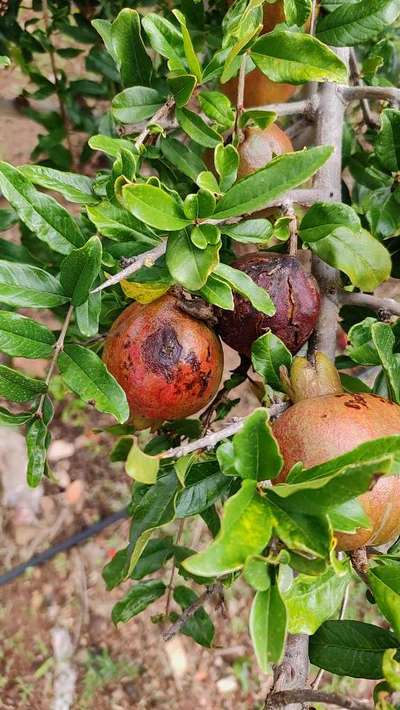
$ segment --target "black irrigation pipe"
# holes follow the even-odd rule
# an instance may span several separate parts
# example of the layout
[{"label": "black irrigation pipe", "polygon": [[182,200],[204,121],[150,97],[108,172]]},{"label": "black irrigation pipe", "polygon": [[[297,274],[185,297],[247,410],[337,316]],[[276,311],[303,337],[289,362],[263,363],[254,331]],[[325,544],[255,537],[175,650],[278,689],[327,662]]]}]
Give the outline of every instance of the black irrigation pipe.
[{"label": "black irrigation pipe", "polygon": [[24,562],[9,570],[0,576],[0,587],[9,583],[24,573],[28,568],[41,565],[53,558],[58,554],[84,542],[114,523],[124,518],[128,517],[128,509],[125,507],[102,519],[43,551]]}]

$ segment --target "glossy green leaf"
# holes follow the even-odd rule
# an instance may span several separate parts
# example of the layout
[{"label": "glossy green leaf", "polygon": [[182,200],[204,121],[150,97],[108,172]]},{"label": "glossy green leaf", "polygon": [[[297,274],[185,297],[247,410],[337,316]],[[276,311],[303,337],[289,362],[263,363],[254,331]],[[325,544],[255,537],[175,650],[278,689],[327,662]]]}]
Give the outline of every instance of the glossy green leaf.
[{"label": "glossy green leaf", "polygon": [[103,152],[112,157],[117,157],[122,149],[133,151],[134,150],[134,146],[133,142],[126,139],[112,137],[105,135],[97,134],[90,137],[88,143],[92,150],[97,150]]},{"label": "glossy green leaf", "polygon": [[0,231],[5,231],[18,222],[18,216],[13,208],[0,208]]},{"label": "glossy green leaf", "polygon": [[129,212],[146,224],[157,229],[168,231],[173,231],[181,229],[191,223],[184,215],[182,207],[173,196],[160,188],[150,184],[144,184],[138,183],[131,185],[126,185],[122,190],[122,197],[124,205]]},{"label": "glossy green leaf", "polygon": [[32,412],[26,412],[15,414],[12,413],[3,407],[0,407],[0,426],[7,427],[18,427],[27,424],[32,418]]},{"label": "glossy green leaf", "polygon": [[105,200],[94,206],[89,206],[87,210],[89,218],[95,225],[100,234],[111,239],[121,241],[130,241],[136,245],[138,249],[137,253],[145,250],[159,241],[159,237],[145,224],[117,204]]},{"label": "glossy green leaf", "polygon": [[269,204],[272,200],[309,179],[329,158],[334,150],[329,146],[321,146],[279,156],[270,161],[267,166],[240,180],[229,190],[218,203],[215,216],[218,220],[253,212]]},{"label": "glossy green leaf", "polygon": [[390,325],[386,323],[376,322],[371,325],[371,330],[372,340],[377,352],[381,364],[389,384],[391,399],[397,403],[400,403],[400,361],[398,353],[394,354],[393,351],[395,347],[395,336]]},{"label": "glossy green leaf", "polygon": [[125,463],[125,470],[128,475],[135,480],[141,483],[150,484],[154,484],[157,479],[157,474],[159,470],[160,462],[158,457],[151,456],[142,451],[139,447],[135,438],[134,440]]},{"label": "glossy green leaf", "polygon": [[381,115],[381,129],[377,136],[375,143],[375,152],[386,171],[396,172],[400,170],[400,111],[392,109],[385,109]]},{"label": "glossy green leaf", "polygon": [[267,497],[273,519],[273,525],[277,535],[290,550],[294,550],[304,554],[316,556],[320,558],[324,558],[328,556],[331,543],[331,533],[327,517],[323,515],[318,516],[305,514],[301,507],[296,508],[288,506],[285,499],[280,498],[272,491],[267,491]]},{"label": "glossy green leaf", "polygon": [[234,310],[234,304],[232,291],[229,285],[218,279],[215,275],[211,274],[204,285],[199,292],[208,302],[221,308],[228,310]]},{"label": "glossy green leaf", "polygon": [[36,190],[26,176],[19,170],[4,162],[0,162],[0,189],[4,196],[16,211],[20,220],[40,239],[47,243],[55,251],[67,255],[73,248],[83,246],[84,238],[77,223],[69,213],[53,198]]},{"label": "glossy green leaf", "polygon": [[101,293],[99,292],[94,294],[90,294],[86,301],[75,309],[75,314],[76,324],[81,334],[85,337],[90,338],[98,334],[101,308]]},{"label": "glossy green leaf", "polygon": [[304,24],[311,15],[312,9],[312,0],[284,0],[284,10],[286,22],[290,25],[296,25],[300,27]]},{"label": "glossy green leaf", "polygon": [[257,591],[264,591],[268,590],[271,584],[271,578],[268,569],[267,560],[260,556],[252,556],[247,559],[243,569],[243,573],[247,583]]},{"label": "glossy green leaf", "polygon": [[387,681],[391,687],[395,691],[400,691],[400,662],[396,658],[396,649],[387,649],[385,652],[384,650],[382,667],[384,676]]},{"label": "glossy green leaf", "polygon": [[399,0],[363,0],[355,4],[346,3],[341,5],[331,13],[320,18],[317,25],[316,35],[321,41],[334,46],[352,46],[373,39],[389,25],[395,21],[400,13],[400,5]]},{"label": "glossy green leaf", "polygon": [[[194,221],[194,220],[206,218],[212,216],[215,209],[216,202],[213,193],[207,190],[201,189],[196,193],[191,193],[185,197],[183,207],[184,213],[187,218]],[[207,228],[214,230],[216,229],[216,225],[203,225]]]},{"label": "glossy green leaf", "polygon": [[220,187],[222,192],[226,191],[235,183],[240,160],[238,151],[231,143],[224,147],[223,143],[219,143],[216,147],[214,153],[214,162],[216,170],[220,178]]},{"label": "glossy green leaf", "polygon": [[31,424],[27,427],[26,436],[27,455],[28,459],[27,466],[27,482],[30,487],[34,487],[38,486],[43,477],[45,471],[47,451],[47,438],[48,432],[47,427],[44,422],[40,417],[35,417]]},{"label": "glossy green leaf", "polygon": [[60,280],[64,290],[74,306],[79,306],[86,302],[89,296],[90,290],[101,268],[102,248],[100,239],[96,236],[92,236],[82,248],[73,250],[63,261],[60,268]]},{"label": "glossy green leaf", "polygon": [[400,638],[400,564],[395,563],[391,565],[387,564],[380,566],[375,566],[369,569],[368,576],[369,584],[376,602],[381,612],[389,622],[397,638]]},{"label": "glossy green leaf", "polygon": [[300,225],[299,234],[302,240],[308,243],[312,243],[330,235],[339,227],[345,226],[350,228],[357,232],[361,226],[361,221],[354,209],[347,205],[341,203],[329,202],[317,202],[306,213],[302,220]]},{"label": "glossy green leaf", "polygon": [[163,582],[155,580],[148,580],[134,585],[127,593],[123,599],[115,604],[112,610],[112,620],[116,625],[120,622],[126,622],[143,611],[152,603],[161,597],[164,593],[166,588]]},{"label": "glossy green leaf", "polygon": [[340,621],[329,620],[325,622],[310,639],[309,653],[311,663],[325,670],[337,675],[359,678],[379,679],[383,677],[382,665],[384,652],[388,649],[399,648],[399,642],[392,633],[378,626],[363,622],[346,620]]},{"label": "glossy green leaf", "polygon": [[204,90],[199,93],[198,98],[202,112],[219,125],[226,129],[230,128],[233,124],[235,116],[233,108],[229,98],[219,91],[214,91]]},{"label": "glossy green leaf", "polygon": [[192,242],[187,232],[182,230],[182,231],[169,234],[166,255],[166,262],[171,276],[179,283],[190,290],[196,291],[202,288],[206,283],[209,276],[218,263],[219,244],[215,246],[209,245],[204,249],[198,249]]},{"label": "glossy green leaf", "polygon": [[263,377],[265,383],[279,391],[285,391],[280,378],[280,368],[283,366],[290,370],[292,359],[291,353],[280,339],[270,330],[253,342],[251,358],[254,370]]},{"label": "glossy green leaf", "polygon": [[329,510],[328,516],[334,530],[343,532],[352,533],[356,532],[360,528],[370,528],[371,522],[358,499],[352,499],[340,505],[333,507]]},{"label": "glossy green leaf", "polygon": [[277,443],[272,433],[271,427],[268,421],[268,410],[260,408],[255,410],[247,417],[241,430],[233,438],[234,466],[237,472],[242,478],[260,481],[273,479],[278,475],[282,467],[283,460]]},{"label": "glossy green leaf", "polygon": [[163,97],[154,89],[143,86],[134,86],[124,90],[115,96],[112,101],[112,113],[116,120],[122,123],[138,123],[144,120],[151,118],[163,104]]},{"label": "glossy green leaf", "polygon": [[184,55],[183,36],[171,22],[159,14],[149,13],[143,18],[142,23],[144,29],[149,39],[152,48],[160,54],[173,62],[174,69],[185,69],[183,61]]},{"label": "glossy green leaf", "polygon": [[35,399],[39,394],[43,394],[47,389],[46,383],[40,380],[31,378],[4,365],[0,365],[0,396],[10,401],[17,402],[25,402]]},{"label": "glossy green leaf", "polygon": [[175,505],[177,518],[183,518],[198,514],[212,505],[224,494],[228,492],[232,482],[225,476],[221,472],[217,461],[213,460],[204,460],[193,464],[190,468],[185,481],[185,486],[177,495]]},{"label": "glossy green leaf", "polygon": [[33,165],[29,164],[20,167],[21,172],[33,183],[47,189],[56,191],[61,193],[65,199],[71,202],[81,204],[96,204],[100,199],[94,194],[92,189],[93,181],[87,176],[58,170],[40,165]]},{"label": "glossy green leaf", "polygon": [[176,114],[177,120],[183,131],[193,140],[204,147],[213,148],[219,144],[221,140],[221,135],[207,124],[199,115],[183,107],[177,109]]},{"label": "glossy green leaf", "polygon": [[298,84],[310,81],[316,81],[320,82],[327,81],[343,83],[347,82],[347,67],[332,50],[316,38],[308,34],[285,31],[276,31],[262,36],[253,44],[250,55],[257,67],[271,80],[277,82],[288,82],[294,84]]},{"label": "glossy green leaf", "polygon": [[[199,607],[180,629],[182,633],[192,638],[199,644],[207,648],[212,647],[215,631],[212,621],[204,608]],[[176,603],[181,607],[183,611],[193,604],[198,600],[198,595],[192,590],[186,586],[180,585],[174,589],[173,597]]]},{"label": "glossy green leaf", "polygon": [[179,73],[175,75],[171,73],[167,78],[168,85],[175,100],[176,107],[180,108],[186,105],[189,101],[197,84],[196,75]]},{"label": "glossy green leaf", "polygon": [[160,145],[162,153],[168,161],[185,175],[195,182],[199,174],[207,168],[199,156],[187,146],[180,141],[174,138],[162,139]]},{"label": "glossy green leaf", "polygon": [[164,565],[174,554],[173,539],[171,536],[157,539],[149,541],[142,555],[138,561],[130,576],[131,579],[139,580],[161,569]]},{"label": "glossy green leaf", "polygon": [[208,190],[212,192],[216,195],[220,195],[221,193],[218,183],[214,174],[210,171],[204,171],[200,173],[196,179],[196,183],[200,188]]},{"label": "glossy green leaf", "polygon": [[271,517],[264,501],[257,490],[255,481],[244,480],[240,490],[226,502],[220,531],[216,538],[206,550],[186,559],[183,565],[190,573],[207,577],[225,574],[241,568],[245,562],[248,556],[260,553],[268,543],[271,535]]},{"label": "glossy green leaf", "polygon": [[273,228],[270,220],[258,218],[259,219],[253,219],[245,220],[233,225],[225,224],[221,225],[221,232],[226,235],[237,241],[246,244],[257,243],[267,243],[273,237]]},{"label": "glossy green leaf", "polygon": [[47,358],[51,357],[55,341],[55,335],[46,327],[31,319],[13,312],[0,310],[0,351],[14,357],[41,358]]},{"label": "glossy green leaf", "polygon": [[372,317],[368,317],[361,321],[355,324],[349,329],[348,336],[348,344],[346,350],[346,354],[355,362],[366,365],[380,365],[380,359],[374,343],[372,339],[372,325],[378,321]]},{"label": "glossy green leaf", "polygon": [[263,109],[248,109],[243,112],[239,120],[239,126],[243,128],[248,125],[255,125],[264,130],[276,120],[277,116],[275,112],[271,111],[267,111]]},{"label": "glossy green leaf", "polygon": [[248,275],[241,271],[233,268],[226,264],[220,263],[215,269],[215,274],[222,280],[229,284],[231,288],[239,293],[250,301],[257,310],[268,315],[273,315],[275,312],[275,307],[271,299],[266,290],[258,286]]},{"label": "glossy green leaf", "polygon": [[77,394],[82,400],[91,404],[99,411],[111,414],[121,423],[125,422],[129,415],[129,409],[125,393],[115,379],[108,371],[101,359],[92,351],[79,345],[67,344],[58,359],[58,366],[63,379],[69,388]]},{"label": "glossy green leaf", "polygon": [[136,10],[129,8],[124,8],[119,13],[111,25],[111,40],[113,47],[113,53],[120,72],[122,83],[125,87],[129,87],[139,85],[144,86],[148,86],[152,71],[152,62],[145,49],[141,35],[140,18]]},{"label": "glossy green leaf", "polygon": [[187,63],[190,71],[197,79],[200,84],[202,80],[202,68],[193,46],[192,40],[186,24],[186,19],[182,12],[176,9],[172,11],[179,23],[183,39],[183,45]]},{"label": "glossy green leaf", "polygon": [[265,673],[269,671],[271,663],[279,663],[283,652],[286,637],[287,619],[286,608],[275,580],[266,591],[260,591],[255,595],[251,609],[249,622],[250,634],[259,667]]},{"label": "glossy green leaf", "polygon": [[288,614],[288,628],[291,633],[301,633],[314,634],[321,624],[335,614],[339,608],[345,591],[351,579],[350,570],[339,576],[330,568],[319,577],[303,575],[297,575],[288,591],[283,595]]},{"label": "glossy green leaf", "polygon": [[69,299],[63,294],[61,286],[58,280],[50,274],[39,268],[25,264],[21,264],[0,260],[0,302],[13,306],[39,308],[51,308],[61,305]]}]

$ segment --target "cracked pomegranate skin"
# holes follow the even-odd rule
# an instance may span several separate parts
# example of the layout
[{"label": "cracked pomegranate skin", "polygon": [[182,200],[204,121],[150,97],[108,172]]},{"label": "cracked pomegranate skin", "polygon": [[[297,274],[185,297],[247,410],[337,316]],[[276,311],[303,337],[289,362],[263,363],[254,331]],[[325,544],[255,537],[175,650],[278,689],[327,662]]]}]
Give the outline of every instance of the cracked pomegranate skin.
[{"label": "cracked pomegranate skin", "polygon": [[180,310],[174,296],[166,295],[149,304],[134,303],[126,308],[114,323],[106,339],[103,358],[107,366],[126,393],[132,416],[155,421],[184,418],[202,409],[214,396],[221,381],[223,366],[223,354],[221,344],[215,333],[203,322],[195,319]]},{"label": "cracked pomegranate skin", "polygon": [[218,332],[225,343],[240,353],[250,355],[252,343],[269,329],[282,340],[292,353],[296,353],[308,339],[315,327],[319,315],[320,299],[319,289],[314,278],[306,273],[296,258],[286,254],[267,253],[263,254],[257,252],[243,256],[232,263],[233,267],[246,273],[260,286],[267,290],[276,308],[275,316],[268,316],[256,310],[247,299],[235,293],[234,298],[234,311],[230,311],[218,309]]},{"label": "cracked pomegranate skin", "polygon": [[[274,483],[278,483],[285,480],[290,469],[297,461],[302,461],[306,469],[315,466],[347,452],[363,443],[381,437],[400,434],[400,407],[384,398],[370,394],[343,394],[327,395],[299,401],[287,410],[273,425],[273,432],[278,441],[284,460],[284,467]],[[379,478],[373,489],[361,495],[359,499],[371,522],[371,529],[361,528],[354,534],[336,533],[338,549],[350,551],[365,545],[380,545],[391,541],[400,534],[400,476],[385,476]]]}]

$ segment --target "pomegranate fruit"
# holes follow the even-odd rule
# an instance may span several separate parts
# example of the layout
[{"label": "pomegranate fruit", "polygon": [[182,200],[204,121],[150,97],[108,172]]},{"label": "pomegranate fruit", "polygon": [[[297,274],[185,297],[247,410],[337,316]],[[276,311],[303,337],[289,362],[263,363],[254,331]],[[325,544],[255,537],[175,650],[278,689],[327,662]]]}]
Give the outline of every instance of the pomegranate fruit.
[{"label": "pomegranate fruit", "polygon": [[[318,465],[347,452],[361,444],[380,437],[400,434],[400,407],[382,397],[372,394],[347,394],[340,390],[334,393],[322,394],[298,401],[273,423],[273,432],[279,444],[284,460],[284,466],[274,483],[283,482],[293,464],[300,461],[308,468]],[[400,476],[381,476],[372,490],[360,495],[359,500],[371,523],[370,527],[358,529],[354,534],[340,532],[335,533],[338,543],[338,549],[350,551],[365,545],[379,545],[389,542],[400,534]],[[322,356],[322,370],[334,369],[332,364]],[[301,386],[299,381],[294,388],[298,395]],[[312,389],[308,386],[308,392],[317,390],[314,383]],[[304,359],[295,357],[295,361]]]},{"label": "pomegranate fruit", "polygon": [[261,129],[257,127],[247,127],[244,131],[244,139],[238,148],[240,159],[238,174],[238,178],[246,177],[257,170],[266,166],[272,159],[276,155],[280,155],[290,152],[294,150],[291,140],[277,124],[272,124],[265,129]]},{"label": "pomegranate fruit", "polygon": [[282,340],[291,352],[296,353],[310,336],[316,324],[319,315],[320,297],[316,280],[304,271],[297,258],[286,254],[264,253],[257,252],[243,256],[232,263],[233,267],[246,273],[260,286],[268,291],[276,308],[275,316],[268,316],[256,310],[246,298],[235,293],[234,298],[234,311],[217,309],[218,322],[217,330],[224,342],[240,353],[250,355],[252,343],[269,329]]},{"label": "pomegranate fruit", "polygon": [[167,294],[149,304],[133,303],[124,310],[113,325],[106,339],[103,358],[107,366],[126,393],[132,417],[155,421],[183,418],[195,413],[205,406],[215,394],[221,381],[223,366],[223,353],[219,338],[204,322],[193,318],[179,309],[178,302],[174,296]]}]

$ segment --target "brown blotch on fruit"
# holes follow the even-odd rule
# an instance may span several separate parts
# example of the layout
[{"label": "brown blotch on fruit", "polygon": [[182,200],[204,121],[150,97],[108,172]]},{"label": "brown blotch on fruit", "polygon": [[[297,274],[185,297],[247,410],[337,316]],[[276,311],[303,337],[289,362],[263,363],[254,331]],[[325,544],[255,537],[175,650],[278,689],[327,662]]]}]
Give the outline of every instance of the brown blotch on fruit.
[{"label": "brown blotch on fruit", "polygon": [[261,287],[267,290],[276,308],[275,316],[268,316],[256,310],[247,299],[235,293],[234,298],[235,307],[233,311],[217,309],[218,322],[217,329],[223,340],[235,350],[250,356],[252,343],[269,329],[282,340],[292,353],[297,352],[310,336],[316,324],[319,312],[320,298],[318,287],[314,278],[305,272],[297,259],[286,254],[264,253],[253,253],[240,258],[232,263],[233,267],[246,273]]},{"label": "brown blotch on fruit", "polygon": [[244,131],[244,139],[238,148],[240,159],[238,174],[239,179],[248,175],[262,168],[270,162],[274,156],[285,154],[294,150],[291,140],[279,126],[274,123],[264,129],[257,127],[247,127]]}]

